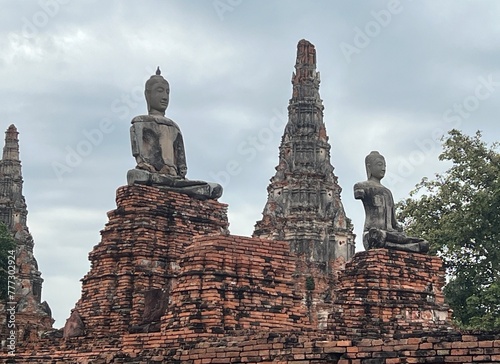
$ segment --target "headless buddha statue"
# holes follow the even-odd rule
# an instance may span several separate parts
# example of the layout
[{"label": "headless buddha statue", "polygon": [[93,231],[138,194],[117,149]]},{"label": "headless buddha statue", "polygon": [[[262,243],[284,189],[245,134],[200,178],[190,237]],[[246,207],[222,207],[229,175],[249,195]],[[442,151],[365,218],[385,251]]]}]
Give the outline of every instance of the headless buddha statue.
[{"label": "headless buddha statue", "polygon": [[180,129],[176,123],[164,115],[169,103],[169,84],[161,75],[159,67],[155,73],[145,84],[145,94],[148,110],[148,115],[143,115],[133,118],[130,133],[131,137],[132,153],[138,165],[127,173],[127,181],[129,185],[138,184],[145,184],[167,189],[186,194],[199,199],[218,199],[222,194],[222,188],[219,184],[186,179],[187,168],[183,138]]},{"label": "headless buddha statue", "polygon": [[409,251],[413,252],[426,253],[429,249],[429,243],[423,239],[405,236],[401,227],[396,221],[394,203],[392,194],[390,190],[381,184],[381,179],[385,176],[386,164],[384,157],[377,152],[373,151],[366,157],[365,162],[368,180],[354,184],[354,195],[356,199],[362,200],[365,211],[365,221],[363,235],[363,242],[365,249],[378,248],[385,248]]}]

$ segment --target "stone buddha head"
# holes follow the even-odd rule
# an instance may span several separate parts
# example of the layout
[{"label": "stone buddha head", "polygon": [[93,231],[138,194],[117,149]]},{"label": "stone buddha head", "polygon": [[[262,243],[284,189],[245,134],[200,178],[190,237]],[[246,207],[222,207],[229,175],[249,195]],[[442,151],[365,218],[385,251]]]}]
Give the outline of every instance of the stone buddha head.
[{"label": "stone buddha head", "polygon": [[170,92],[169,83],[161,76],[161,72],[158,66],[155,75],[151,76],[145,85],[145,96],[147,104],[148,110],[148,115],[159,115],[164,116],[169,103],[169,90]]},{"label": "stone buddha head", "polygon": [[368,155],[367,155],[365,159],[365,163],[367,175],[368,181],[373,177],[378,180],[381,180],[385,176],[386,166],[385,158],[377,151],[373,151]]}]

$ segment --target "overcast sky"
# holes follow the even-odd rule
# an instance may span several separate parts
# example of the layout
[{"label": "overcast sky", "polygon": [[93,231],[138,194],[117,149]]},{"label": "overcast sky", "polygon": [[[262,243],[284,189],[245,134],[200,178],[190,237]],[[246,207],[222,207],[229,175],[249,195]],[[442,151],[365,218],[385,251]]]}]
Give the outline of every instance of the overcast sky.
[{"label": "overcast sky", "polygon": [[[352,219],[359,237],[365,217],[361,203],[353,199],[352,184],[365,179],[364,156],[376,149],[386,157],[389,173],[383,181],[393,192],[396,201],[403,199],[420,179],[445,170],[447,165],[436,160],[441,148],[438,138],[454,126],[469,134],[482,129],[485,141],[499,141],[500,89],[500,1],[431,0],[333,1],[213,0],[79,1],[63,0],[19,1],[0,0],[0,118],[4,131],[13,122],[19,129],[25,193],[29,211],[28,225],[35,241],[35,254],[44,279],[43,298],[51,305],[57,328],[62,326],[80,295],[80,279],[89,271],[88,253],[100,240],[99,232],[107,221],[106,212],[115,208],[115,190],[126,183],[126,171],[135,166],[129,139],[130,119],[147,111],[142,87],[158,65],[170,83],[171,97],[167,115],[178,123],[184,135],[189,178],[220,182],[226,189],[220,201],[229,204],[230,232],[250,236],[267,199],[266,188],[278,162],[278,148],[285,123],[297,43],[304,38],[316,45],[318,69],[321,75],[320,93],[325,105],[325,122],[332,147],[330,156],[343,191],[342,198],[347,215]],[[228,163],[238,163],[237,173],[229,174]],[[363,250],[358,238],[357,250]]]}]

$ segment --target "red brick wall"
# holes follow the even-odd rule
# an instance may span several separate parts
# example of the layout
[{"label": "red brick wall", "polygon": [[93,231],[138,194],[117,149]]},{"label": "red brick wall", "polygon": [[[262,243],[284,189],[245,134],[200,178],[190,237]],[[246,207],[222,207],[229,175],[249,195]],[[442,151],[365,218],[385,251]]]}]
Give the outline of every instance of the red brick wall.
[{"label": "red brick wall", "polygon": [[227,231],[227,206],[212,200],[202,201],[190,198],[186,195],[147,186],[125,186],[117,190],[117,208],[108,213],[109,221],[101,233],[102,239],[89,255],[91,270],[82,280],[82,295],[75,308],[82,317],[88,336],[118,335],[128,331],[130,327],[141,323],[144,311],[144,297],[146,292],[155,289],[164,289],[168,295],[179,268],[179,263],[186,247],[190,245],[193,236],[215,234],[220,234]]},{"label": "red brick wall", "polygon": [[11,358],[11,363],[90,363],[94,364],[115,363],[151,364],[170,363],[197,364],[214,363],[283,363],[306,364],[334,363],[343,364],[400,364],[423,363],[479,363],[500,364],[500,335],[465,335],[433,336],[395,340],[368,339],[348,340],[333,340],[330,335],[320,335],[312,333],[255,332],[221,337],[204,338],[201,342],[187,340],[183,337],[167,340],[160,339],[161,333],[139,334],[130,334],[123,337],[123,348],[104,343],[100,340],[69,339],[64,342],[62,347],[52,346],[52,354],[37,352],[26,353]]},{"label": "red brick wall", "polygon": [[284,242],[256,239],[237,236],[210,236],[196,238],[191,246],[186,249],[185,255],[181,262],[181,270],[172,294],[172,303],[162,321],[162,330],[172,336],[190,333],[228,335],[231,331],[249,329],[262,330],[279,329],[284,330],[297,329],[308,325],[305,308],[302,304],[302,297],[295,292],[293,274],[295,270],[295,261],[289,252],[288,244]]},{"label": "red brick wall", "polygon": [[442,288],[445,282],[445,273],[442,261],[439,257],[385,249],[373,249],[368,251],[357,253],[351,261],[347,263],[345,269],[340,276],[339,284],[336,290],[336,301],[328,324],[330,330],[336,333],[337,337],[350,339],[354,337],[375,338],[389,338],[416,335],[438,331],[453,330],[450,323],[451,312],[445,303]]}]

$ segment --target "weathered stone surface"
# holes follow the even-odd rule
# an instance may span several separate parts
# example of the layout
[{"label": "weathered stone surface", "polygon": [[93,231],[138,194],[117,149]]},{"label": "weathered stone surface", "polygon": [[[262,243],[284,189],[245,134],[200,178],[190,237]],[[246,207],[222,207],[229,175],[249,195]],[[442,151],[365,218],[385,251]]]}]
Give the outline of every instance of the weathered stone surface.
[{"label": "weathered stone surface", "polygon": [[168,305],[169,299],[168,294],[165,290],[161,289],[153,289],[145,292],[145,304],[143,317],[142,324],[147,324],[157,322],[159,322],[165,311]]},{"label": "weathered stone surface", "polygon": [[[45,331],[52,329],[53,321],[49,305],[45,302],[41,302],[42,286],[43,280],[33,253],[34,242],[27,225],[27,206],[22,191],[23,183],[19,150],[18,130],[14,125],[10,125],[6,132],[2,160],[0,160],[0,219],[8,228],[14,237],[16,248],[15,280],[16,286],[14,299],[8,303],[0,301],[0,337],[6,338],[10,331],[7,326],[7,308],[15,307],[16,332],[17,346],[21,345],[28,339],[37,339]],[[5,339],[0,346],[5,347]]]},{"label": "weathered stone surface", "polygon": [[201,199],[218,199],[222,194],[222,187],[218,184],[186,179],[187,167],[183,137],[179,127],[175,122],[165,116],[165,112],[168,106],[170,87],[168,83],[162,76],[159,67],[157,71],[145,84],[145,93],[148,109],[148,115],[143,115],[133,118],[130,132],[132,149],[132,153],[136,160],[137,164],[136,168],[128,171],[127,176],[127,185],[140,184],[158,186],[182,193]]},{"label": "weathered stone surface", "polygon": [[363,242],[366,249],[377,248],[385,248],[409,251],[420,253],[426,253],[429,249],[429,243],[421,238],[408,237],[403,232],[396,219],[394,203],[391,191],[381,184],[381,179],[385,176],[386,164],[384,157],[374,150],[365,159],[365,163],[368,180],[354,184],[354,197],[362,201],[365,211],[365,221],[363,233]]},{"label": "weathered stone surface", "polygon": [[70,316],[67,320],[64,327],[63,332],[63,337],[65,338],[83,336],[85,335],[85,327],[81,317],[77,310],[73,310]]}]

